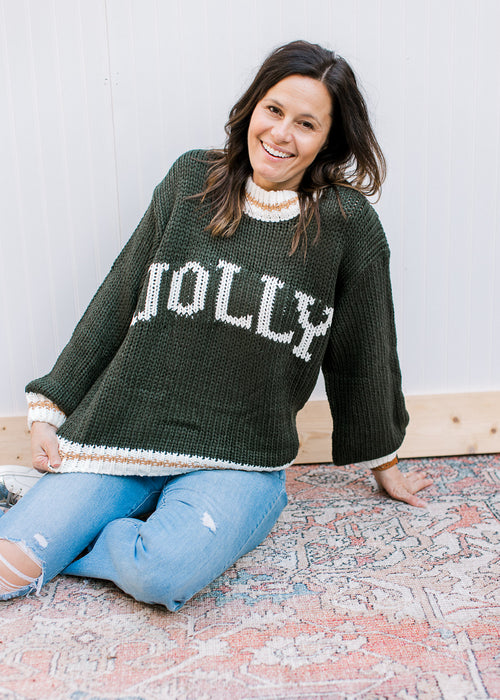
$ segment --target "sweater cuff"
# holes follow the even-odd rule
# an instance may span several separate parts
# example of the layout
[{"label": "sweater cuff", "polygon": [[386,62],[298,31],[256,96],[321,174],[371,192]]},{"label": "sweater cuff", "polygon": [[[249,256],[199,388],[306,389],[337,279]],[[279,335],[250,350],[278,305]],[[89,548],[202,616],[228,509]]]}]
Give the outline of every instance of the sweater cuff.
[{"label": "sweater cuff", "polygon": [[26,397],[28,405],[28,428],[30,430],[33,422],[44,422],[49,423],[58,429],[62,426],[66,419],[64,412],[55,404],[42,394],[27,392]]},{"label": "sweater cuff", "polygon": [[356,466],[364,468],[372,469],[381,465],[389,462],[393,460],[397,455],[397,451],[396,451],[388,455],[373,460],[369,460],[357,463]]}]

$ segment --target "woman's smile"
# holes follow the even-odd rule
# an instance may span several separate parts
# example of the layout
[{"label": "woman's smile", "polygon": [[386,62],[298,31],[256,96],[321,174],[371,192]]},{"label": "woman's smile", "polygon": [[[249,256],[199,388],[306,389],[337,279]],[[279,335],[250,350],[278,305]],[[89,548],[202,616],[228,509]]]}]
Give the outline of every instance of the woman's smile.
[{"label": "woman's smile", "polygon": [[293,157],[293,154],[287,153],[284,152],[276,148],[273,148],[270,144],[263,142],[261,142],[264,149],[267,153],[274,157],[281,158],[288,158]]}]

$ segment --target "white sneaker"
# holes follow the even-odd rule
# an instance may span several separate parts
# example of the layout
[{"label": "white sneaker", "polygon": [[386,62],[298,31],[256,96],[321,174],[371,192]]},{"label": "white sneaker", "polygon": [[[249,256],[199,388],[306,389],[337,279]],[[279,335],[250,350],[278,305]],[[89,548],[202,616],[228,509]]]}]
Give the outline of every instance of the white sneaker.
[{"label": "white sneaker", "polygon": [[16,503],[38,480],[43,474],[32,468],[19,465],[0,465],[0,506],[6,507],[10,507]]}]

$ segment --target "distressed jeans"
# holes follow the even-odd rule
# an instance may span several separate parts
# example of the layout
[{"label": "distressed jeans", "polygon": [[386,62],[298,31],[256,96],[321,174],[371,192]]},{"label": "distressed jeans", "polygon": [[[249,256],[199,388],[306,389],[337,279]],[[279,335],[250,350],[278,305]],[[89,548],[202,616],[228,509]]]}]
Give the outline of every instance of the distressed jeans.
[{"label": "distressed jeans", "polygon": [[40,590],[41,586],[59,573],[109,580],[139,601],[161,604],[174,611],[182,607],[186,601],[221,574],[239,558],[253,549],[267,536],[287,502],[284,471],[268,472],[250,472],[231,470],[208,470],[167,477],[116,476],[84,473],[46,474],[17,504],[0,517],[0,538],[17,543],[42,569],[41,576],[16,591],[0,595],[2,600]]}]

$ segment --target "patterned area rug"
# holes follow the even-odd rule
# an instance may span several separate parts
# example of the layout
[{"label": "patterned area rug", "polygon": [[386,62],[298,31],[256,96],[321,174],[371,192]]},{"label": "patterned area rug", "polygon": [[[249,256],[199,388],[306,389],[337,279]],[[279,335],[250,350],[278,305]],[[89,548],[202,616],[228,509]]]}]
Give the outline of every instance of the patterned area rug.
[{"label": "patterned area rug", "polygon": [[500,533],[500,460],[498,456],[406,461],[401,468],[427,467],[436,483],[426,491],[429,509],[423,510],[390,501],[376,490],[372,477],[354,469],[328,465],[298,466],[289,470],[288,487],[290,503],[269,538],[174,615],[161,608],[136,603],[109,583],[58,577],[38,597],[0,603],[0,699],[70,698],[76,700],[214,699],[363,699],[374,698],[470,700],[500,697],[499,573]]}]

